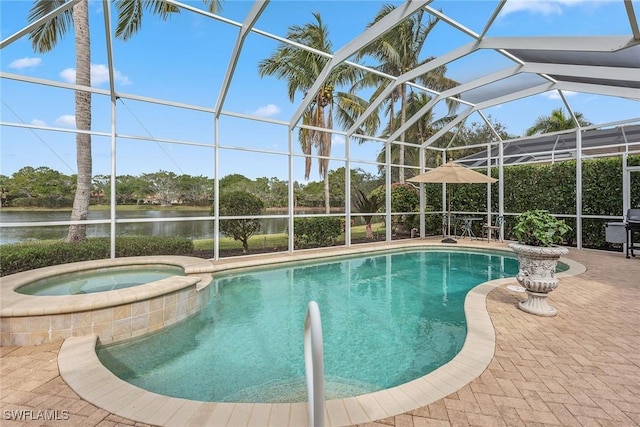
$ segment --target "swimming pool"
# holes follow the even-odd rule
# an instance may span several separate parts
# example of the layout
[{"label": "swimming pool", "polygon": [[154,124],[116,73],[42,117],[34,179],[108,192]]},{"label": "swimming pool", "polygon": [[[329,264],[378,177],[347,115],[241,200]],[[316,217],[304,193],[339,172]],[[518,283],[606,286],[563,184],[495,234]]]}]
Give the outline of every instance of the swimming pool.
[{"label": "swimming pool", "polygon": [[325,395],[327,399],[343,398],[392,387],[425,375],[452,359],[461,349],[466,333],[463,305],[467,292],[479,283],[517,274],[517,260],[507,254],[482,252],[417,250],[412,251],[362,256],[318,263],[256,269],[215,278],[211,299],[199,314],[161,332],[116,345],[98,347],[97,352],[103,364],[121,378],[142,388],[166,395],[204,401],[265,402],[298,402],[306,399],[302,342],[302,325],[308,301],[315,300],[319,304],[323,322],[325,359]]}]

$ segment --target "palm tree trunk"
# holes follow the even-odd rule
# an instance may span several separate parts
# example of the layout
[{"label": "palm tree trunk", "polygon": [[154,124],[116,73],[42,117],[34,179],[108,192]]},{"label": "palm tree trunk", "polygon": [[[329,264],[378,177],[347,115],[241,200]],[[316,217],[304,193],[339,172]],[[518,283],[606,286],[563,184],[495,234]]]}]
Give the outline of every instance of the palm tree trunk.
[{"label": "palm tree trunk", "polygon": [[372,229],[371,218],[370,216],[368,221],[366,221],[366,228],[365,226],[366,234],[366,238],[369,239],[373,239],[373,234]]},{"label": "palm tree trunk", "polygon": [[324,176],[324,187],[325,207],[325,213],[328,214],[330,213],[330,201],[329,180],[329,176],[328,171],[327,171]]},{"label": "palm tree trunk", "polygon": [[[322,155],[327,157],[319,160],[323,165],[322,169],[322,173],[324,180],[324,187],[325,209],[326,214],[330,214],[330,197],[329,174],[329,158],[331,151],[331,138],[332,134],[329,132],[323,132],[321,136],[322,146]],[[333,112],[330,108],[327,129],[332,129],[333,125],[331,116],[332,117]]]},{"label": "palm tree trunk", "polygon": [[[401,165],[399,168],[399,182],[404,184],[405,180],[404,168],[405,160],[405,146],[400,144],[399,151],[399,164]],[[406,121],[406,88],[405,84],[401,84],[401,121],[400,126],[404,125]],[[401,141],[405,143],[405,132],[403,132],[401,136]]]},{"label": "palm tree trunk", "polygon": [[[89,134],[77,133],[76,138],[77,164],[78,169],[76,190],[71,217],[71,221],[81,221],[87,219],[89,206],[92,174],[91,138]],[[73,18],[75,33],[76,57],[76,85],[91,86],[90,69],[91,60],[88,9],[88,0],[78,2],[73,8]],[[91,130],[91,93],[82,91],[75,91],[76,126],[78,130]],[[86,239],[86,225],[71,225],[68,232],[67,241],[72,242],[78,242]]]}]

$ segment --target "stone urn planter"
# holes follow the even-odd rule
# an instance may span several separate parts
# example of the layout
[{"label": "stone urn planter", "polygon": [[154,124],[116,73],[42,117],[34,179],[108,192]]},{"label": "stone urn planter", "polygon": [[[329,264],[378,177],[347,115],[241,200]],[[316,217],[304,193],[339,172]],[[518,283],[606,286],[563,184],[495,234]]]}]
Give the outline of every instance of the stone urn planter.
[{"label": "stone urn planter", "polygon": [[509,246],[517,255],[519,263],[519,272],[515,278],[521,286],[525,288],[528,297],[526,301],[519,302],[518,306],[521,310],[535,315],[551,317],[556,315],[557,310],[548,303],[547,298],[548,294],[558,286],[558,280],[555,273],[558,259],[569,252],[566,248],[557,246],[548,247],[532,246],[515,243],[510,243]]},{"label": "stone urn planter", "polygon": [[517,305],[523,311],[536,315],[550,317],[556,315],[557,310],[550,305],[547,300],[548,294],[558,286],[558,280],[556,276],[556,268],[559,257],[568,253],[567,249],[556,245],[570,229],[563,221],[557,219],[544,210],[535,210],[525,212],[518,216],[513,232],[519,243],[512,243],[508,245],[517,255],[519,263],[519,272],[516,277],[519,284],[525,288],[528,298]]}]

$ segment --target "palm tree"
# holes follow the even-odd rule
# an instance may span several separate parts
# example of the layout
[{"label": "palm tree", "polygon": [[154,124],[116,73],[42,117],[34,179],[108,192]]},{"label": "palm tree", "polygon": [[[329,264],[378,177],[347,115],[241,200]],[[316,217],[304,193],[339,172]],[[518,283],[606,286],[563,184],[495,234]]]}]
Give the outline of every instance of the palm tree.
[{"label": "palm tree", "polygon": [[[309,179],[312,161],[311,154],[315,147],[318,157],[318,170],[324,181],[325,205],[326,213],[330,213],[329,180],[328,167],[332,141],[332,130],[334,126],[334,116],[341,127],[347,127],[354,122],[354,118],[366,109],[366,102],[352,93],[337,91],[336,87],[351,85],[360,77],[360,70],[343,64],[336,67],[317,93],[309,107],[302,115],[302,124],[325,129],[326,131],[301,127],[298,135],[302,150],[305,155],[305,179]],[[305,96],[327,63],[327,58],[297,47],[282,43],[270,57],[259,62],[258,67],[260,76],[275,76],[281,79],[286,79],[289,99],[293,102],[297,93]],[[315,21],[301,26],[296,25],[289,27],[287,38],[291,40],[323,52],[331,53],[332,44],[329,39],[329,31],[319,13],[313,13]],[[368,129],[377,127],[377,117],[372,117],[363,125]]]},{"label": "palm tree", "polygon": [[[367,196],[361,189],[357,189],[353,194],[353,205],[357,212],[364,214],[369,214],[374,213],[384,206],[385,201],[384,198],[379,198],[378,194],[374,193]],[[374,217],[370,215],[362,215],[366,225],[366,239],[373,239],[372,227],[371,224]]]},{"label": "palm tree", "polygon": [[[76,85],[90,87],[91,83],[90,72],[90,45],[88,7],[88,1],[80,1],[66,11],[33,30],[29,36],[35,51],[39,53],[44,53],[53,49],[57,43],[59,37],[63,37],[71,24],[75,30],[76,60]],[[91,191],[92,177],[91,134],[86,133],[76,133],[76,157],[78,171],[77,176],[76,189],[71,216],[71,221],[81,221],[87,219]],[[91,93],[77,89],[75,97],[76,129],[83,131],[91,131]],[[37,0],[28,15],[28,22],[34,22],[63,4],[64,0]],[[86,239],[86,225],[70,225],[66,241],[73,242],[78,242]]]},{"label": "palm tree", "polygon": [[[64,37],[68,29],[72,27],[75,31],[76,63],[76,84],[80,86],[91,87],[90,71],[91,61],[88,0],[78,2],[71,8],[34,29],[29,35],[34,50],[39,53],[49,52],[56,46],[58,39]],[[70,221],[82,221],[87,219],[88,215],[92,181],[92,166],[91,135],[87,133],[76,133],[76,158],[78,170],[75,195]],[[150,9],[166,20],[171,13],[178,13],[179,9],[160,0],[117,0],[115,4],[118,12],[118,23],[115,36],[126,40],[140,28],[143,9]],[[91,131],[91,92],[76,90],[75,95],[75,108],[76,128],[81,131]],[[36,21],[64,4],[67,0],[36,0],[28,15],[28,22]],[[86,239],[86,225],[78,224],[69,226],[67,241],[78,242]],[[209,11],[214,12],[219,9],[219,0],[202,0],[209,5]]]},{"label": "palm tree", "polygon": [[[423,143],[441,129],[455,117],[447,116],[434,121],[432,111],[428,111],[406,131],[406,138],[418,144]],[[391,163],[400,163],[400,154],[404,155],[403,164],[419,166],[419,148],[396,144],[390,145],[391,153]],[[413,116],[431,100],[431,97],[423,93],[418,93],[414,91],[409,91],[406,104],[406,111],[408,115]],[[390,136],[395,129],[390,127],[391,123],[382,131],[382,138]],[[386,155],[384,146],[378,154],[377,161],[384,164]],[[390,122],[396,123],[400,122],[401,112],[397,112],[396,117],[390,120]],[[411,177],[417,174],[414,169],[405,172],[406,177]],[[393,171],[393,181],[400,181],[400,173],[397,177]],[[426,159],[426,164],[431,164],[433,159]]]},{"label": "palm tree", "polygon": [[[154,14],[159,15],[163,20],[167,20],[173,13],[178,13],[181,11],[175,5],[169,4],[161,0],[115,0],[114,2],[118,17],[115,34],[117,38],[126,41],[139,31],[142,24],[143,10],[150,10]],[[202,0],[208,7],[208,12],[215,13],[221,10],[221,0]]]},{"label": "palm tree", "polygon": [[[420,10],[364,48],[356,55],[356,59],[360,59],[366,56],[370,56],[378,60],[380,64],[374,68],[379,71],[396,76],[401,75],[432,60],[433,56],[422,60],[419,57],[428,36],[439,20],[431,18],[424,22],[424,10]],[[391,130],[390,134],[404,124],[407,118],[407,85],[403,83],[390,94],[385,106],[389,119],[387,128]],[[446,67],[442,66],[434,69],[421,76],[417,81],[433,89],[439,91],[458,86],[457,82],[445,77]],[[388,81],[382,77],[369,73],[355,86],[360,87],[372,86],[377,88],[370,99],[375,99],[384,89]],[[385,5],[367,27],[371,27],[395,9],[393,5]],[[398,161],[400,165],[405,165],[405,147],[400,144]],[[394,107],[399,99],[401,108],[399,120],[395,112]],[[399,181],[404,182],[404,168],[400,166]],[[451,113],[457,104],[447,100]],[[405,132],[401,136],[401,141],[407,141]]]},{"label": "palm tree", "polygon": [[[542,116],[538,117],[532,126],[526,130],[526,135],[531,136],[537,134],[542,134],[572,129],[577,126],[571,117],[566,115],[561,107],[553,110],[549,116]],[[592,123],[583,118],[583,114],[579,112],[575,112],[575,117],[581,127],[590,126]]]}]

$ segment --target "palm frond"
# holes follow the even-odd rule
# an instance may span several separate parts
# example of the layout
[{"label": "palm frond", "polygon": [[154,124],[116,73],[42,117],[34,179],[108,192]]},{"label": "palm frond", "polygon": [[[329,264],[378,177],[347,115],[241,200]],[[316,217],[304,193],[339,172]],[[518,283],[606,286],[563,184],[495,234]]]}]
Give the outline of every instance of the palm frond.
[{"label": "palm frond", "polygon": [[141,26],[143,11],[143,7],[140,0],[115,0],[114,5],[116,10],[117,18],[115,33],[116,38],[123,40],[129,40],[132,35],[138,32]]},{"label": "palm frond", "polygon": [[[29,35],[34,51],[40,53],[44,53],[52,50],[57,45],[58,37],[62,38],[66,33],[69,28],[73,27],[73,18],[72,9],[70,8],[33,30]],[[66,3],[66,0],[37,0],[29,12],[27,20],[32,23],[45,16]]]},{"label": "palm frond", "polygon": [[[360,213],[374,213],[378,211],[384,204],[384,199],[378,198],[377,194],[372,194],[368,196],[360,189],[356,189],[352,194],[352,203],[356,211]],[[366,223],[370,223],[372,218],[369,216],[364,216]]]},{"label": "palm frond", "polygon": [[[115,0],[114,3],[117,13],[117,20],[115,34],[117,38],[126,41],[128,40],[139,31],[142,25],[143,13],[144,10],[150,11],[154,14],[160,16],[163,20],[167,20],[172,14],[180,13],[180,9],[174,5],[161,0]],[[219,9],[219,1],[211,1],[204,0],[205,4],[209,4],[209,10],[213,12]]]},{"label": "palm frond", "polygon": [[222,1],[220,0],[203,0],[203,1],[207,6],[208,4],[208,11],[211,13],[216,13],[222,11]]}]

